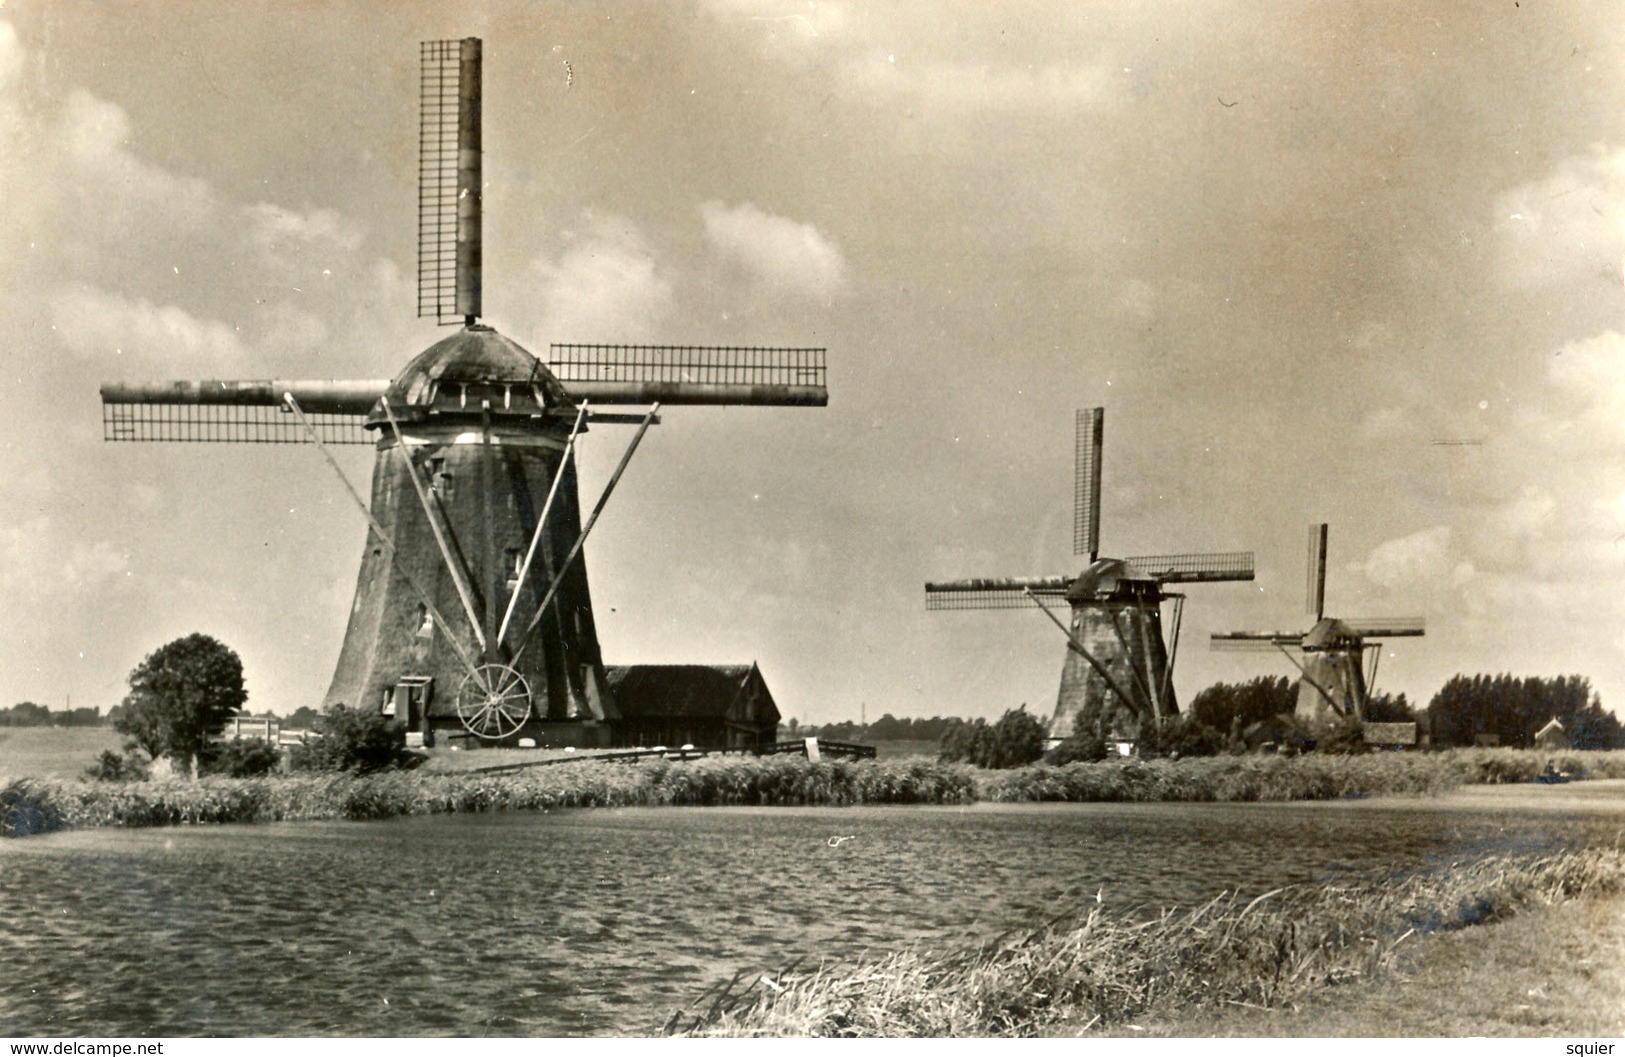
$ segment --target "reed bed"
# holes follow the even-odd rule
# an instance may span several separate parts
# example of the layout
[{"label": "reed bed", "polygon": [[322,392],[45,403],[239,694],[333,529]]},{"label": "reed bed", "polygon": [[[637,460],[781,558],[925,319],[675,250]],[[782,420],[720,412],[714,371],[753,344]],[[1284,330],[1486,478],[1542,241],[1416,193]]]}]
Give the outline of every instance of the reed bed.
[{"label": "reed bed", "polygon": [[1229,893],[1188,911],[1163,911],[1150,918],[1112,914],[1100,906],[979,948],[945,953],[906,951],[848,964],[735,978],[709,992],[665,1024],[667,1034],[748,1037],[968,1037],[1023,1036],[1112,1026],[1161,1011],[1236,1005],[1266,1008],[1284,1006],[1319,989],[1389,974],[1403,950],[1428,933],[1476,925],[1577,896],[1625,891],[1625,852],[1616,847],[1523,858],[1500,857],[1384,885],[1301,886],[1269,892],[1249,900]]},{"label": "reed bed", "polygon": [[714,756],[686,762],[650,761],[637,764],[585,761],[500,774],[413,771],[358,775],[306,773],[245,778],[169,779],[126,783],[55,779],[0,779],[0,836],[19,836],[67,827],[140,826],[312,819],[376,819],[422,814],[628,806],[966,804],[978,801],[1011,802],[1290,801],[1437,794],[1463,784],[1530,781],[1554,768],[1577,778],[1625,776],[1625,752],[1562,753],[1504,749],[1471,749],[1437,753],[1130,759],[989,771],[917,757],[874,761],[824,760],[816,763],[797,757]]},{"label": "reed bed", "polygon": [[1340,799],[1378,795],[1434,795],[1464,783],[1464,770],[1445,761],[1443,755],[1385,754],[1346,756],[1308,754],[1300,756],[1227,756],[1178,759],[1129,759],[1053,767],[1039,766],[985,773],[980,783],[982,799],[997,801],[1130,802],[1177,801],[1272,801]]}]

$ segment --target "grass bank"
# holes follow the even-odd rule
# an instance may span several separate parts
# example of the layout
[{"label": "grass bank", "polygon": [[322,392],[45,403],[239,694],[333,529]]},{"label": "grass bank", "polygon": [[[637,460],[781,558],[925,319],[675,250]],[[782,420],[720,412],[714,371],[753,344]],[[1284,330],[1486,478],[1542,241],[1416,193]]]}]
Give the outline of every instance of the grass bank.
[{"label": "grass bank", "polygon": [[619,806],[962,804],[978,801],[1017,802],[1280,801],[1439,793],[1467,783],[1530,781],[1553,765],[1578,777],[1625,777],[1625,752],[1552,754],[1533,751],[1481,749],[1454,752],[1291,757],[1255,756],[1146,760],[1131,759],[990,771],[914,757],[893,760],[812,762],[797,757],[711,757],[689,762],[602,763],[586,761],[503,774],[395,772],[363,776],[336,774],[103,783],[57,778],[0,780],[0,836],[19,836],[67,827],[136,826],[319,819],[379,819],[405,815]]},{"label": "grass bank", "polygon": [[1138,1019],[1237,1008],[1272,1011],[1328,992],[1339,985],[1382,978],[1393,972],[1403,952],[1435,935],[1514,917],[1522,911],[1589,895],[1614,895],[1625,891],[1625,851],[1609,847],[1538,858],[1497,858],[1385,885],[1293,887],[1246,900],[1229,894],[1191,910],[1165,912],[1151,920],[1112,915],[1101,907],[977,949],[944,953],[906,951],[871,960],[732,981],[668,1021],[667,1033],[715,1036],[871,1037],[993,1037],[1108,1030]]}]

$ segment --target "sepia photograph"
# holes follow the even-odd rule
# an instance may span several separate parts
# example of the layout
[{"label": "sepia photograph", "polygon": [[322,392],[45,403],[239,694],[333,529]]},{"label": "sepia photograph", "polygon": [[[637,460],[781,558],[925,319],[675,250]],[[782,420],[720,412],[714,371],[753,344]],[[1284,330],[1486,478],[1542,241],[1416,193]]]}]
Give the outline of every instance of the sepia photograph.
[{"label": "sepia photograph", "polygon": [[427,1040],[1042,1039],[1216,1050],[1221,1039],[1549,1040],[1540,1053],[1617,1054],[1625,1025],[1625,53],[1620,5],[1593,0],[1193,2],[1189,0],[270,0],[0,1],[0,445],[9,469],[0,540],[0,1033],[14,1054],[185,1057],[203,1040]]}]

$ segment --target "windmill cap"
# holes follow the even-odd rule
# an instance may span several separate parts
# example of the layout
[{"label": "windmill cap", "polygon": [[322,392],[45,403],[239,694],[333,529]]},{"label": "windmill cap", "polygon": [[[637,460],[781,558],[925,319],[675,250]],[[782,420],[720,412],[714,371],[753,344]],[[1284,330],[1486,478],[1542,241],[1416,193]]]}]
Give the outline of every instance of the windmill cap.
[{"label": "windmill cap", "polygon": [[1308,650],[1318,650],[1356,647],[1362,644],[1362,636],[1349,625],[1342,621],[1334,618],[1323,618],[1317,622],[1303,640],[1302,648]]},{"label": "windmill cap", "polygon": [[[434,344],[414,358],[386,388],[384,395],[397,414],[437,410],[479,412],[481,400],[493,397],[492,411],[531,415],[545,409],[574,407],[574,402],[554,374],[526,349],[486,325],[474,324]],[[376,407],[368,417],[367,425],[375,426],[388,421],[381,407]],[[545,407],[538,409],[534,393],[540,393]]]},{"label": "windmill cap", "polygon": [[1073,602],[1112,596],[1122,592],[1156,591],[1157,580],[1123,559],[1098,559],[1090,565],[1069,586],[1066,593],[1067,600]]}]

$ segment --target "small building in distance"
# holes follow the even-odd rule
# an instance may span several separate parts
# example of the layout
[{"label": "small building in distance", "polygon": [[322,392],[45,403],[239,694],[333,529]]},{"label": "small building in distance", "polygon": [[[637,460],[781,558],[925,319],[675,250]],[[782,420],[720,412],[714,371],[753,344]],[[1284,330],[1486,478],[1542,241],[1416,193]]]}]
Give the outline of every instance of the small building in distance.
[{"label": "small building in distance", "polygon": [[620,712],[615,741],[623,747],[684,746],[706,749],[758,750],[774,744],[781,715],[755,662],[748,665],[643,665],[611,666],[606,669],[607,682]]},{"label": "small building in distance", "polygon": [[1543,749],[1556,750],[1571,748],[1567,730],[1554,716],[1549,722],[1537,731],[1533,737],[1534,747]]}]

